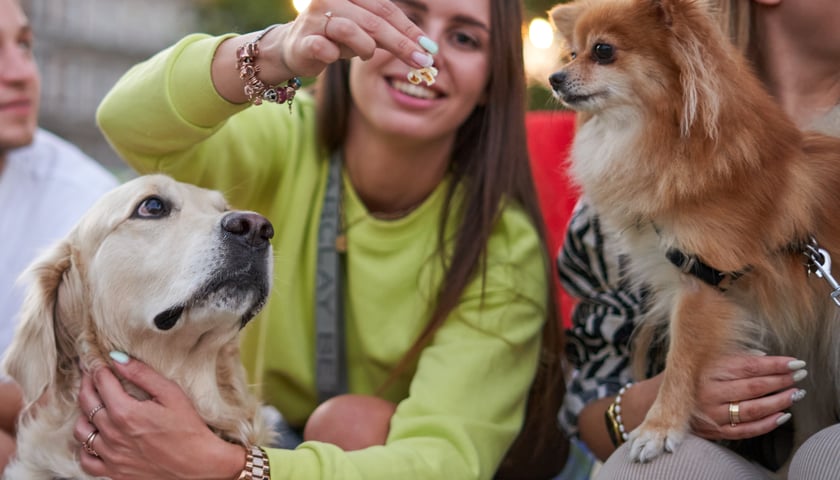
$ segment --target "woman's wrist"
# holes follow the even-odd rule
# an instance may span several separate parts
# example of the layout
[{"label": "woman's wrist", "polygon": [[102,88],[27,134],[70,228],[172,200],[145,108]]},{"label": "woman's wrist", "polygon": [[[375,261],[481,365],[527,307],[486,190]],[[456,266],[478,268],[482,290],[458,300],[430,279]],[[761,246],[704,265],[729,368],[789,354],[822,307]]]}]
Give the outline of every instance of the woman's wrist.
[{"label": "woman's wrist", "polygon": [[267,32],[261,31],[228,38],[221,42],[215,52],[211,67],[211,75],[212,81],[219,95],[232,103],[239,104],[248,102],[249,98],[245,93],[239,67],[237,63],[238,56],[237,51],[243,46],[258,39],[260,50],[256,65],[259,69],[258,77],[265,85],[276,85],[286,82],[296,75],[288,69],[282,55],[280,46],[288,25],[278,25]]},{"label": "woman's wrist", "polygon": [[270,480],[270,466],[268,456],[265,450],[261,447],[252,445],[246,448],[245,465],[238,475],[237,480]]}]

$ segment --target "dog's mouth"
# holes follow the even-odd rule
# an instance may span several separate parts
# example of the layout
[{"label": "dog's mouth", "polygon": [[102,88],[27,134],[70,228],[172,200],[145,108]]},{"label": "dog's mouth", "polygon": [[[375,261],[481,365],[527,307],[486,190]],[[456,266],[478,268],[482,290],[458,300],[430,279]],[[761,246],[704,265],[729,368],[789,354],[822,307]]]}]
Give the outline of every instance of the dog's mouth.
[{"label": "dog's mouth", "polygon": [[579,105],[590,101],[598,96],[598,94],[591,94],[583,95],[564,93],[560,92],[556,92],[557,94],[563,102],[570,106]]},{"label": "dog's mouth", "polygon": [[269,281],[265,270],[260,272],[248,270],[237,275],[216,277],[198,291],[186,302],[171,307],[157,314],[153,321],[156,328],[162,331],[170,330],[178,323],[187,311],[194,311],[200,309],[237,315],[240,329],[256,316],[266,303],[269,291]]},{"label": "dog's mouth", "polygon": [[154,319],[154,325],[160,330],[165,331],[173,328],[182,315],[185,307],[183,306],[176,306],[158,314]]}]

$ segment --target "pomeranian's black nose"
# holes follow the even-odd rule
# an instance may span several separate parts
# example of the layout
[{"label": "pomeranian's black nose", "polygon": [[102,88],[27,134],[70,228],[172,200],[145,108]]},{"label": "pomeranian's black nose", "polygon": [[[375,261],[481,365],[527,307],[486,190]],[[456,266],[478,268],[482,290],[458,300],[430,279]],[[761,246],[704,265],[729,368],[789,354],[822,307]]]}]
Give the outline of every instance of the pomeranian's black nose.
[{"label": "pomeranian's black nose", "polygon": [[224,231],[234,235],[238,239],[254,247],[262,247],[267,246],[270,240],[274,235],[274,230],[270,221],[261,215],[253,212],[232,212],[222,217],[221,226]]},{"label": "pomeranian's black nose", "polygon": [[549,76],[549,82],[553,90],[558,92],[562,90],[563,85],[565,84],[566,78],[566,73],[562,71],[558,71]]}]

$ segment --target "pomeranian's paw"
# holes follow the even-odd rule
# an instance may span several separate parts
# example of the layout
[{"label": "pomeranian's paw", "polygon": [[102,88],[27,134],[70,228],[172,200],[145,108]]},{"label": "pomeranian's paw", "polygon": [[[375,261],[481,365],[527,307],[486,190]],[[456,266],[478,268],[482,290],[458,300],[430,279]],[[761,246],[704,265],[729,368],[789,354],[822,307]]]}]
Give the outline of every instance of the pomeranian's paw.
[{"label": "pomeranian's paw", "polygon": [[662,429],[647,427],[643,424],[631,432],[629,440],[630,444],[630,449],[629,458],[635,462],[646,463],[656,458],[664,452],[673,453],[685,437],[685,432],[681,430],[672,428]]}]

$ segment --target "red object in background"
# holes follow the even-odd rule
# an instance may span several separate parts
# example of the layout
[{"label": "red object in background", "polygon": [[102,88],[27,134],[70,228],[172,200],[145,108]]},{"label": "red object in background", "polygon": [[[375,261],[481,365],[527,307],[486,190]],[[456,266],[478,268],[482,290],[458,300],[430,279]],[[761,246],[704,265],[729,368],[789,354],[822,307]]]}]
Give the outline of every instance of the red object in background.
[{"label": "red object in background", "polygon": [[[566,174],[568,157],[575,129],[575,114],[570,111],[529,111],[526,115],[527,140],[533,174],[541,209],[548,232],[548,246],[552,256],[552,266],[563,242],[567,224],[580,192],[572,183]],[[559,281],[556,285],[563,327],[569,327],[571,310],[574,304],[574,299],[566,294],[559,286]]]}]

